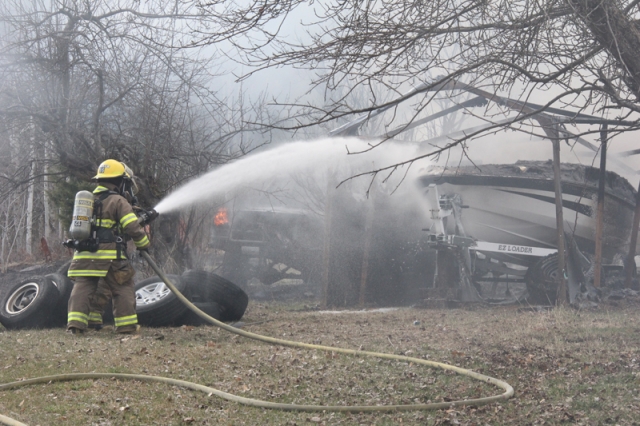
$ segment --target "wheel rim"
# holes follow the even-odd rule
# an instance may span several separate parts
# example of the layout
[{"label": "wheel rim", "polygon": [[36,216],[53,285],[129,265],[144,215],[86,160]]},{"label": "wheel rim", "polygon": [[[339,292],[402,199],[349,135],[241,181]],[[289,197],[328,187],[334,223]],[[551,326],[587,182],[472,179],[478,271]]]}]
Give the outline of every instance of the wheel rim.
[{"label": "wheel rim", "polygon": [[162,282],[158,282],[145,285],[136,291],[136,306],[155,304],[170,294],[171,290]]},{"label": "wheel rim", "polygon": [[19,314],[29,307],[38,295],[40,291],[40,287],[38,283],[30,282],[22,285],[11,294],[7,301],[5,308],[6,312],[11,315],[15,315]]}]

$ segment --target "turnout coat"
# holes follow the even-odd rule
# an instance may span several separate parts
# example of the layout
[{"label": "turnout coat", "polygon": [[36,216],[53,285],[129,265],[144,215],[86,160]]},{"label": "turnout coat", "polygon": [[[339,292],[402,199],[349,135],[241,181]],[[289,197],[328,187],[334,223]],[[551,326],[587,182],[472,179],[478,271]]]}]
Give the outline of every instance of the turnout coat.
[{"label": "turnout coat", "polygon": [[109,270],[114,260],[126,260],[126,235],[132,239],[137,248],[143,249],[149,246],[150,242],[144,230],[138,222],[138,218],[134,212],[130,203],[122,196],[115,191],[115,185],[105,183],[100,185],[93,191],[94,201],[101,200],[101,214],[97,221],[99,239],[107,242],[100,242],[96,252],[84,251],[75,251],[68,273],[68,277],[105,277]]}]

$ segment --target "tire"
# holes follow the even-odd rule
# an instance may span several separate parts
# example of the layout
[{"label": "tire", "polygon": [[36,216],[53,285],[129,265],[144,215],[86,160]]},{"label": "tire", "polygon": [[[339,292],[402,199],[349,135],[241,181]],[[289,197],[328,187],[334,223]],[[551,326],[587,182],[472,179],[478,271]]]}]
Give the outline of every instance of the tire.
[{"label": "tire", "polygon": [[56,325],[65,325],[67,322],[68,302],[73,288],[73,282],[65,275],[58,273],[55,273],[44,276],[52,282],[57,289],[59,294],[59,299],[51,314],[51,320]]},{"label": "tire", "polygon": [[[209,322],[201,318],[188,308],[187,311],[177,320],[175,325],[179,326],[184,325],[198,326],[205,325],[211,325]],[[218,304],[213,302],[193,302],[194,305],[208,315],[216,319],[220,320],[220,308]]]},{"label": "tire", "polygon": [[70,260],[66,262],[56,271],[56,273],[64,276],[67,277],[67,274],[72,261],[73,260]]},{"label": "tire", "polygon": [[200,270],[189,270],[182,274],[182,279],[187,283],[192,292],[192,301],[201,303],[214,302],[218,304],[220,308],[220,320],[228,322],[240,320],[245,313],[248,303],[248,296],[242,289],[230,281],[213,273]]},{"label": "tire", "polygon": [[50,278],[46,277],[33,277],[7,288],[0,302],[0,322],[6,329],[19,329],[42,328],[50,327],[52,324],[50,317],[57,305],[60,296],[56,287]]},{"label": "tire", "polygon": [[558,287],[557,279],[558,277],[558,253],[547,256],[539,260],[527,270],[525,277],[526,287],[529,294],[527,301],[532,304],[555,305],[557,297]]},{"label": "tire", "polygon": [[[138,321],[141,325],[154,327],[171,326],[188,309],[164,283],[159,277],[155,276],[141,281],[135,285],[136,299],[136,309]],[[169,279],[185,297],[189,298],[188,287],[184,281],[179,276],[173,275],[166,275]]]}]

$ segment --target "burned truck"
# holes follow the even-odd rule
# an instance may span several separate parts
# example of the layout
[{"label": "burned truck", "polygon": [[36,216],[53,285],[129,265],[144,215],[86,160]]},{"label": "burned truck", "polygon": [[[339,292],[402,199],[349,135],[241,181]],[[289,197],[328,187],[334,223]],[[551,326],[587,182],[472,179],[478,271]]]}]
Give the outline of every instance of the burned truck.
[{"label": "burned truck", "polygon": [[375,199],[357,198],[350,191],[334,191],[327,209],[322,215],[303,210],[279,209],[245,209],[233,211],[221,208],[215,216],[211,246],[224,252],[221,264],[216,272],[242,287],[253,278],[268,286],[284,279],[297,279],[311,285],[316,296],[320,298],[323,305],[335,307],[362,305],[388,306],[413,304],[432,280],[434,253],[426,247],[426,235],[422,230],[424,214],[416,205],[413,209],[400,209],[395,200],[379,195]]},{"label": "burned truck", "polygon": [[312,213],[299,210],[250,209],[233,211],[223,207],[218,210],[214,219],[214,226],[210,243],[211,247],[224,251],[223,260],[219,270],[220,275],[241,286],[246,286],[248,280],[254,278],[268,286],[283,279],[299,279],[307,283],[319,284],[322,261],[322,246],[323,228],[321,219]]}]

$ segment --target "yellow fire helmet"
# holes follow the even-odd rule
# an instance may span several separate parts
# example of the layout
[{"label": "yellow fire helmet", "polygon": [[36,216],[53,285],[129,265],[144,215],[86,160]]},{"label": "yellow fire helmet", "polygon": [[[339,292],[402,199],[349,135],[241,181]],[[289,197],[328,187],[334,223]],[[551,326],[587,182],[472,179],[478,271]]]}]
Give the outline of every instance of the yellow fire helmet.
[{"label": "yellow fire helmet", "polygon": [[127,167],[122,163],[116,160],[108,159],[101,163],[98,169],[96,176],[93,177],[93,179],[106,179],[115,178],[123,176],[129,178],[130,176],[127,172]]}]

